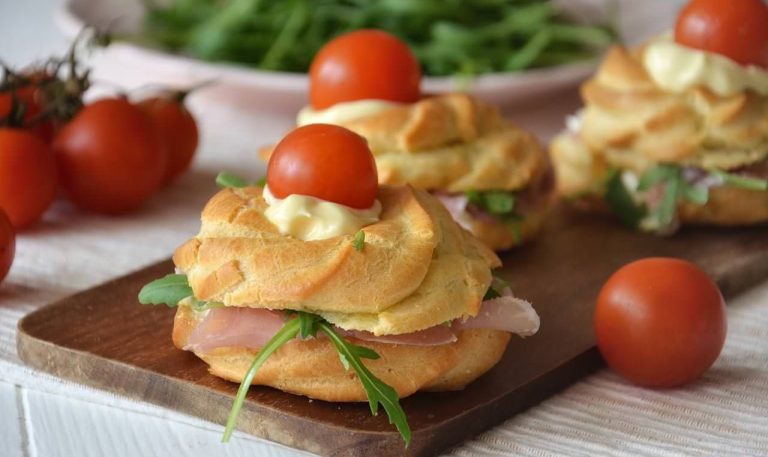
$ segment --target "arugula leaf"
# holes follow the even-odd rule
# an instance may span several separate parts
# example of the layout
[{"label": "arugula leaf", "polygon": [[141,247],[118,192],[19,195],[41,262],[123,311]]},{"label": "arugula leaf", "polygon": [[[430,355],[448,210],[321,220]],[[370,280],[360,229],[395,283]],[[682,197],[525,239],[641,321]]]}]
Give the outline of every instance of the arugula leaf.
[{"label": "arugula leaf", "polygon": [[485,294],[483,300],[488,300],[500,297],[504,289],[510,286],[509,282],[499,277],[493,276],[491,284]]},{"label": "arugula leaf", "polygon": [[606,192],[604,198],[610,208],[620,219],[625,224],[631,227],[636,228],[647,213],[646,206],[635,202],[629,190],[627,190],[621,178],[621,170],[613,170],[610,174],[606,183]]},{"label": "arugula leaf", "polygon": [[365,244],[365,233],[362,229],[357,231],[352,242],[354,249],[361,252],[364,248]]},{"label": "arugula leaf", "polygon": [[708,171],[713,175],[714,175],[722,179],[724,184],[736,187],[739,187],[752,190],[764,191],[768,191],[768,179],[762,179],[743,176],[733,174],[720,170],[712,169]]},{"label": "arugula leaf", "polygon": [[663,185],[663,194],[660,204],[651,211],[643,222],[644,226],[658,230],[668,227],[674,222],[678,204],[681,200],[686,200],[698,205],[706,204],[709,198],[709,192],[706,187],[690,184],[684,177],[683,170],[679,165],[663,164],[649,170],[641,177],[638,187],[638,191],[646,191],[657,185]]},{"label": "arugula leaf", "polygon": [[230,187],[235,188],[239,188],[246,187],[248,184],[246,180],[235,175],[225,172],[220,172],[216,178],[216,183],[219,187],[224,188]]},{"label": "arugula leaf", "polygon": [[681,180],[677,178],[672,178],[665,181],[665,192],[660,204],[654,212],[655,215],[660,227],[668,227],[673,222],[676,212],[681,185]]},{"label": "arugula leaf", "polygon": [[489,191],[484,194],[485,207],[491,214],[502,215],[510,214],[514,211],[516,199],[515,195],[511,192]]},{"label": "arugula leaf", "polygon": [[484,203],[484,200],[480,191],[474,190],[468,190],[464,192],[469,202],[482,207]]},{"label": "arugula leaf", "polygon": [[510,287],[510,282],[502,278],[495,276],[492,277],[491,287],[497,291],[501,291],[506,288]]},{"label": "arugula leaf", "polygon": [[170,307],[178,306],[178,302],[188,297],[192,297],[193,293],[192,289],[189,285],[186,275],[182,274],[169,274],[162,278],[153,281],[143,287],[139,292],[138,299],[141,304],[154,304],[152,305],[164,304]]},{"label": "arugula leaf", "polygon": [[683,198],[693,203],[700,205],[706,204],[709,198],[709,191],[707,187],[699,186],[695,185],[691,185],[684,181],[682,181],[682,194]]},{"label": "arugula leaf", "polygon": [[253,185],[264,188],[267,182],[267,177],[265,176],[253,182],[249,182],[238,176],[225,172],[220,172],[216,178],[216,183],[219,187],[224,188],[230,187],[233,188],[240,188]]},{"label": "arugula leaf", "polygon": [[483,301],[488,300],[500,297],[500,293],[491,286],[492,287],[489,287],[484,296]]},{"label": "arugula leaf", "polygon": [[643,192],[648,190],[659,183],[668,181],[672,179],[677,179],[680,171],[678,167],[670,165],[664,164],[650,169],[643,174],[640,179],[638,185],[637,190]]},{"label": "arugula leaf", "polygon": [[188,305],[196,311],[202,311],[213,308],[219,308],[226,306],[220,302],[211,302],[198,300],[191,296],[192,299],[190,304]]},{"label": "arugula leaf", "polygon": [[519,244],[522,239],[521,227],[523,221],[523,217],[515,212],[515,207],[517,198],[515,193],[510,191],[486,191],[470,190],[465,192],[468,201],[482,210],[504,222],[511,233],[516,244]]},{"label": "arugula leaf", "polygon": [[317,330],[317,323],[322,320],[319,316],[309,313],[299,311],[297,314],[297,318],[299,319],[300,327],[299,336],[303,339],[316,336]]},{"label": "arugula leaf", "polygon": [[366,368],[360,359],[376,359],[380,357],[376,352],[368,348],[350,343],[337,334],[332,325],[325,321],[319,316],[306,312],[298,311],[289,315],[296,316],[286,322],[283,326],[260,350],[247,371],[240,385],[227,421],[222,442],[228,442],[235,428],[238,416],[243,405],[248,391],[258,370],[275,351],[294,338],[299,337],[303,339],[316,335],[319,330],[327,335],[338,352],[342,364],[347,371],[351,366],[355,371],[368,396],[372,413],[376,415],[379,404],[383,404],[391,423],[395,424],[407,445],[410,441],[411,435],[406,416],[399,403],[399,399],[395,390],[377,378]]},{"label": "arugula leaf", "polygon": [[297,336],[301,329],[301,319],[297,317],[285,323],[281,329],[260,349],[246,373],[240,385],[227,420],[223,437],[221,442],[228,442],[234,430],[240,411],[245,400],[246,395],[256,373],[266,360],[280,347]]},{"label": "arugula leaf", "polygon": [[361,358],[373,359],[380,358],[376,352],[366,348],[349,343],[340,337],[329,323],[320,320],[318,327],[331,341],[339,352],[342,363],[346,368],[350,366],[354,369],[368,397],[371,411],[373,415],[377,415],[379,404],[383,405],[391,424],[395,425],[403,438],[407,447],[411,440],[411,432],[406,415],[399,402],[399,397],[394,389],[377,378],[362,362]]},{"label": "arugula leaf", "polygon": [[510,191],[484,191],[470,190],[465,192],[469,202],[474,204],[490,214],[497,216],[519,216],[514,213],[516,198],[515,193]]},{"label": "arugula leaf", "polygon": [[193,295],[193,289],[189,286],[187,276],[183,274],[169,274],[163,278],[153,281],[142,288],[139,293],[138,299],[141,304],[151,304],[155,305],[164,304],[171,308],[176,307],[184,300],[189,300],[183,305],[187,305],[197,311],[201,311],[212,308],[224,307],[224,303],[203,301],[196,299]]}]

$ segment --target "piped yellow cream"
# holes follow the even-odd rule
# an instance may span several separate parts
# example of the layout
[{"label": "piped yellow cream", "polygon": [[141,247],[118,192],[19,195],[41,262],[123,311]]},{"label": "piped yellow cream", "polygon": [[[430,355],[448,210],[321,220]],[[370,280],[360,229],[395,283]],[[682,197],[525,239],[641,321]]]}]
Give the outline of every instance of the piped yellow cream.
[{"label": "piped yellow cream", "polygon": [[690,48],[676,43],[669,32],[654,39],[646,46],[643,56],[644,67],[656,84],[664,90],[672,92],[682,92],[697,86],[702,86],[721,96],[731,96],[749,89],[761,95],[768,95],[768,71],[756,66],[744,66],[724,56],[714,53]]},{"label": "piped yellow cream", "polygon": [[371,208],[361,210],[309,196],[292,194],[282,199],[275,197],[265,185],[263,192],[263,196],[269,207],[264,212],[267,219],[276,226],[281,234],[307,241],[325,239],[346,234],[353,234],[365,226],[378,222],[381,211],[381,203],[376,199]]},{"label": "piped yellow cream", "polygon": [[402,104],[381,100],[369,99],[338,103],[328,108],[321,110],[314,110],[311,106],[307,106],[301,109],[297,117],[297,125],[301,126],[309,124],[321,123],[328,124],[337,124],[357,118],[375,114]]}]

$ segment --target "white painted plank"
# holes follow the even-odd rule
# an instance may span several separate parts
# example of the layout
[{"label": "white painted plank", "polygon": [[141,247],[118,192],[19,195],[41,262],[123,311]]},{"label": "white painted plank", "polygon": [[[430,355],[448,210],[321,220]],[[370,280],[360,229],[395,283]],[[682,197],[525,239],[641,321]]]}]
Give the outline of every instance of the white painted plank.
[{"label": "white painted plank", "polygon": [[20,388],[10,383],[0,381],[0,455],[11,457],[24,457],[24,441],[23,418],[20,404],[17,400],[17,392]]},{"label": "white painted plank", "polygon": [[232,457],[260,456],[267,457],[304,457],[313,455],[245,435],[236,434],[228,444],[220,443],[221,429],[213,430],[167,420],[160,417],[118,409],[37,391],[24,390],[31,430],[31,434],[38,456],[55,457],[123,456],[164,457],[178,455],[197,457],[211,456]]}]

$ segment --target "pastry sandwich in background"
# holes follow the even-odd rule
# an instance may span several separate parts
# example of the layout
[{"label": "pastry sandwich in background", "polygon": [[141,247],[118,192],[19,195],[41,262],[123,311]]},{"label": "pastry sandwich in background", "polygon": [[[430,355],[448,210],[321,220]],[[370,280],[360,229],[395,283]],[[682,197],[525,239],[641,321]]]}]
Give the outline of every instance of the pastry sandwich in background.
[{"label": "pastry sandwich in background", "polygon": [[[249,384],[259,384],[324,401],[381,403],[407,443],[411,434],[398,400],[420,390],[447,391],[461,389],[498,363],[513,332],[526,337],[538,331],[539,318],[529,303],[514,297],[490,272],[501,264],[495,253],[454,222],[440,202],[427,192],[408,185],[378,185],[375,163],[363,137],[335,125],[315,124],[295,129],[277,145],[269,163],[266,186],[225,187],[203,209],[200,233],[178,248],[173,258],[178,272],[148,285],[141,291],[140,302],[177,306],[172,339],[177,348],[193,352],[209,365],[211,374],[242,384],[226,431],[229,435]],[[176,294],[166,293],[176,285]]]},{"label": "pastry sandwich in background", "polygon": [[[391,35],[377,30],[363,30],[343,35],[329,42],[316,56],[310,72],[310,104],[298,113],[297,124],[327,123],[345,127],[365,137],[377,163],[380,183],[397,185],[406,183],[427,190],[440,199],[454,219],[494,250],[508,249],[536,236],[544,221],[554,194],[553,172],[545,151],[531,134],[504,119],[496,107],[466,94],[456,93],[421,97],[419,65],[407,46]],[[261,150],[262,158],[268,158],[272,151],[268,148]]]},{"label": "pastry sandwich in background", "polygon": [[595,75],[580,87],[585,108],[567,120],[567,129],[553,140],[550,150],[557,177],[557,189],[561,196],[592,208],[610,208],[628,224],[647,231],[670,234],[682,224],[747,225],[768,222],[768,31],[768,6],[760,0],[718,2],[696,0],[689,3],[681,13],[674,33],[663,34],[634,49],[617,46],[609,51]]}]

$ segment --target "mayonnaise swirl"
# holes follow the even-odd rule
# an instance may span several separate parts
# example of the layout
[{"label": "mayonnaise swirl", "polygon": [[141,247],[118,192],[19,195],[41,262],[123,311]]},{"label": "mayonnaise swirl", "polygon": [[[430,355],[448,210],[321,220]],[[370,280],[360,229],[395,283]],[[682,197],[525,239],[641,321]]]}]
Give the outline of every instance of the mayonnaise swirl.
[{"label": "mayonnaise swirl", "polygon": [[392,107],[402,105],[398,103],[381,100],[369,99],[338,103],[330,107],[323,110],[314,110],[311,106],[307,106],[301,109],[297,117],[297,125],[301,126],[309,124],[323,123],[328,124],[338,124],[350,120],[379,113]]},{"label": "mayonnaise swirl", "polygon": [[341,235],[354,233],[364,226],[377,222],[381,211],[381,204],[377,199],[371,208],[361,210],[309,196],[292,194],[283,199],[276,198],[265,185],[263,192],[263,197],[269,206],[264,213],[267,219],[275,225],[281,234],[288,235],[305,241],[325,239]]},{"label": "mayonnaise swirl", "polygon": [[643,55],[643,63],[646,70],[657,85],[666,91],[675,92],[682,92],[697,86],[706,87],[720,96],[731,96],[747,90],[751,90],[761,95],[768,95],[768,72],[758,66],[744,66],[724,56],[714,53],[690,48],[676,43],[669,32],[656,38],[647,45]]}]

